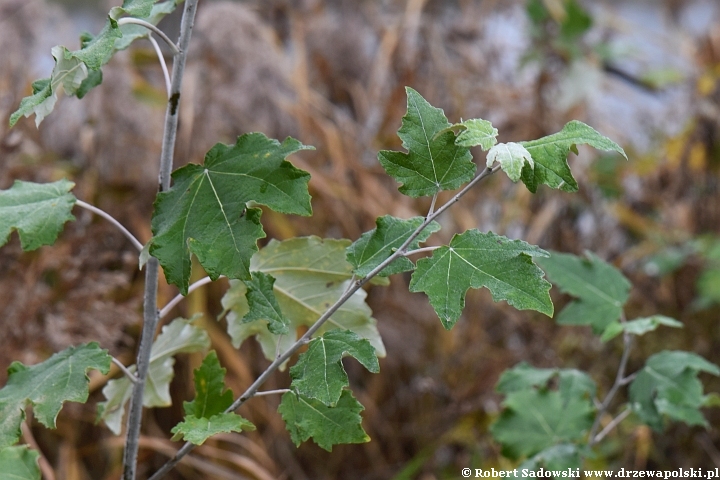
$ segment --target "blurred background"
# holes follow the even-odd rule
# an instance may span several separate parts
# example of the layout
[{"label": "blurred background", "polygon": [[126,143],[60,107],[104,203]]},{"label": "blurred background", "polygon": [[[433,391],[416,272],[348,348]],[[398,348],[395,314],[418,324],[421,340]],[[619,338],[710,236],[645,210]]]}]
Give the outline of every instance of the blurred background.
[{"label": "blurred background", "polygon": [[[637,371],[649,355],[663,349],[688,349],[720,365],[720,3],[715,0],[294,0],[200,1],[182,97],[176,166],[199,161],[215,142],[233,143],[237,135],[256,130],[280,139],[290,135],[318,149],[293,156],[293,164],[312,173],[313,218],[293,218],[267,212],[262,216],[269,239],[305,235],[355,239],[385,213],[406,218],[427,213],[430,200],[405,198],[376,161],[377,150],[401,148],[396,133],[405,110],[405,85],[414,87],[453,122],[478,117],[492,121],[502,142],[534,139],[557,131],[571,118],[584,121],[626,148],[631,161],[583,148],[569,160],[581,192],[568,194],[541,187],[535,196],[503,175],[494,175],[442,217],[443,230],[428,242],[439,245],[468,228],[488,230],[555,250],[580,254],[588,249],[621,269],[634,285],[626,312],[629,319],[659,312],[684,322],[684,330],[660,330],[637,340],[628,369]],[[346,363],[355,395],[365,407],[364,427],[373,441],[363,445],[337,446],[329,454],[309,442],[295,449],[276,410],[280,398],[266,397],[249,402],[240,412],[259,427],[254,433],[220,436],[196,450],[197,463],[179,467],[167,478],[404,479],[459,479],[460,468],[513,468],[487,430],[502,407],[494,386],[503,370],[523,360],[537,366],[587,369],[604,395],[614,380],[622,346],[619,340],[603,344],[585,328],[558,326],[544,316],[493,303],[487,290],[468,292],[466,312],[452,331],[445,331],[423,295],[407,293],[408,276],[396,275],[389,287],[372,287],[368,298],[388,350],[379,375],[370,375],[353,362]],[[52,181],[66,176],[76,182],[75,195],[113,214],[143,242],[148,241],[165,107],[164,82],[151,45],[142,39],[104,66],[104,82],[84,99],[64,98],[37,130],[31,117],[11,129],[0,120],[0,189],[10,188],[13,180]],[[133,248],[110,224],[76,208],[77,221],[68,224],[56,245],[23,254],[16,236],[0,252],[0,385],[12,359],[33,364],[72,344],[95,340],[128,365],[132,363],[140,327],[143,280]],[[0,0],[0,118],[7,119],[35,79],[48,76],[54,64],[49,49],[59,43],[76,50],[80,31],[98,32],[113,1]],[[602,456],[587,463],[596,468],[663,469],[720,466],[720,410],[706,410],[711,430],[673,424],[658,434],[628,418],[600,446]],[[62,480],[119,479],[123,442],[94,423],[94,407],[106,378],[93,378],[90,404],[65,406],[56,432],[33,426],[36,440]],[[253,339],[235,351],[217,318],[227,282],[220,281],[194,293],[175,310],[178,317],[200,312],[228,374],[229,385],[238,395],[267,365]],[[147,412],[139,476],[143,479],[175,451],[168,432],[182,417],[181,401],[192,398],[192,373],[202,356],[180,355],[172,388],[175,406]],[[176,39],[180,16],[172,14],[159,25]],[[289,383],[287,372],[277,374],[265,387],[282,389]],[[177,293],[165,283],[159,290],[161,306]],[[703,375],[707,391],[720,391],[719,379]],[[557,312],[570,299],[553,290]]]}]

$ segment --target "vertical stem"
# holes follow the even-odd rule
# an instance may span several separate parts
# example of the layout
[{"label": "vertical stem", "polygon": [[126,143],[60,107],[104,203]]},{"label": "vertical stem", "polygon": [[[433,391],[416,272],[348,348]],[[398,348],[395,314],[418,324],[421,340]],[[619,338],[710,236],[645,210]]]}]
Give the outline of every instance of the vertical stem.
[{"label": "vertical stem", "polygon": [[[143,404],[143,398],[153,340],[158,321],[157,296],[159,265],[157,259],[150,257],[146,265],[146,275],[144,299],[144,320],[137,361],[137,381],[133,389],[127,423],[127,435],[123,463],[123,480],[135,480]],[[184,7],[178,44],[180,51],[174,58],[170,96],[167,105],[159,175],[159,191],[163,192],[169,190],[177,130],[181,87],[189,43],[192,31],[198,0],[186,0]]]}]

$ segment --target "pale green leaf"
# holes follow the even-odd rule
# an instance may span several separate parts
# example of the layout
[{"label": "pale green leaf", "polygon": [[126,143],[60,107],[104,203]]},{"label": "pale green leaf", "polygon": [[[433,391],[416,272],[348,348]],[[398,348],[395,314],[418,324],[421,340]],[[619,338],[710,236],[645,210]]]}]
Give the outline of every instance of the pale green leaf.
[{"label": "pale green leaf", "polygon": [[[167,406],[171,405],[169,386],[173,378],[174,356],[179,353],[190,353],[204,350],[210,347],[210,338],[205,330],[192,324],[192,320],[178,318],[163,328],[153,344],[151,351],[150,363],[143,400],[144,407]],[[130,397],[132,389],[132,384],[128,378],[125,376],[109,381],[103,389],[103,394],[107,400],[98,405],[97,421],[103,420],[111,431],[117,435],[121,432],[124,413],[126,404]],[[136,366],[127,368],[134,373]]]},{"label": "pale green leaf", "polygon": [[359,413],[365,409],[353,396],[349,390],[344,390],[336,406],[329,407],[318,401],[290,392],[284,394],[278,410],[286,424],[292,440],[296,446],[312,437],[315,443],[327,451],[331,451],[333,445],[341,444],[362,443],[368,442],[370,438],[362,428],[362,419]]},{"label": "pale green leaf", "polygon": [[[424,221],[424,217],[416,217],[404,220],[387,215],[376,219],[376,228],[368,232],[363,233],[360,238],[347,248],[347,260],[354,268],[354,273],[360,277],[365,277],[398,249]],[[381,277],[412,270],[416,267],[407,257],[399,257],[380,272]],[[431,222],[408,247],[408,251],[419,248],[419,243],[424,241],[433,233],[439,231],[440,225],[435,222]]]},{"label": "pale green leaf", "polygon": [[631,320],[623,323],[616,321],[608,325],[605,329],[601,337],[601,341],[607,341],[615,337],[624,331],[633,335],[640,336],[655,330],[661,325],[676,328],[682,328],[684,324],[674,319],[661,315],[653,315],[653,316]]},{"label": "pale green leaf", "polygon": [[174,434],[171,440],[176,441],[182,439],[196,445],[201,445],[209,438],[217,434],[255,430],[255,426],[250,421],[235,413],[219,413],[209,418],[187,415],[183,421],[175,426],[170,432]]},{"label": "pale green leaf", "polygon": [[530,168],[534,168],[534,163],[531,155],[523,146],[517,143],[510,142],[498,144],[491,148],[487,154],[487,165],[490,169],[496,161],[513,182],[517,182],[521,177],[523,169],[526,165]]},{"label": "pale green leaf", "polygon": [[52,75],[52,86],[54,94],[59,92],[61,87],[65,92],[73,93],[77,91],[82,83],[88,77],[88,71],[86,66],[83,62],[76,58],[64,46],[56,46],[52,48],[51,52],[56,62]]},{"label": "pale green leaf", "polygon": [[351,331],[343,330],[332,330],[319,337],[314,338],[310,343],[307,350],[299,356],[298,361],[290,370],[292,385],[301,395],[318,400],[329,406],[335,406],[340,398],[343,388],[349,387],[349,381],[341,361],[344,356],[352,356],[371,372],[375,373],[379,372],[379,365],[375,350],[369,342]]},{"label": "pale green leaf", "polygon": [[[592,379],[583,372],[575,370],[545,369],[534,369],[523,363],[505,372],[496,389],[506,394],[503,411],[499,418],[490,428],[495,439],[502,444],[504,455],[514,459],[535,455],[546,450],[550,446],[555,446],[582,440],[592,424],[595,410],[593,403],[596,388]],[[553,377],[558,377],[558,386],[551,389]],[[549,460],[543,456],[536,460]]]},{"label": "pale green leaf", "polygon": [[398,134],[407,153],[386,150],[378,152],[378,159],[389,175],[403,185],[398,188],[400,192],[411,197],[432,196],[443,190],[453,190],[472,179],[476,169],[468,148],[455,145],[455,134],[451,131],[441,132],[451,126],[441,109],[433,107],[417,92],[406,86],[407,98],[407,112],[403,119]]},{"label": "pale green leaf", "polygon": [[219,360],[215,351],[211,351],[205,358],[200,367],[194,370],[195,398],[189,402],[184,402],[184,410],[186,415],[192,415],[198,418],[209,418],[217,414],[225,411],[232,403],[234,399],[233,392],[225,387],[225,377],[226,369],[220,366]]},{"label": "pale green leaf", "polygon": [[170,284],[178,285],[182,294],[187,294],[191,265],[191,254],[195,255],[210,277],[215,280],[221,275],[237,279],[250,280],[249,260],[257,250],[256,241],[265,236],[260,221],[261,209],[246,207],[249,201],[265,205],[278,212],[305,215],[311,215],[310,196],[307,189],[310,174],[296,168],[284,159],[292,153],[310,148],[291,138],[287,138],[282,144],[259,133],[240,135],[235,145],[216,144],[207,154],[203,165],[189,164],[175,171],[172,176],[174,184],[169,190],[158,195],[152,221],[153,238],[149,253],[158,259]]},{"label": "pale green leaf", "polygon": [[[228,332],[231,336],[233,345],[237,347],[249,336],[254,335],[261,344],[265,355],[270,361],[275,358],[278,351],[285,351],[298,338],[296,330],[300,327],[311,326],[345,292],[352,277],[352,266],[346,261],[345,252],[350,242],[346,240],[321,239],[317,237],[301,237],[280,242],[272,240],[252,258],[250,268],[252,272],[271,274],[275,279],[273,290],[279,306],[283,313],[290,321],[290,334],[277,336],[268,331],[267,322],[262,320],[243,325],[241,320],[249,310],[245,296],[246,286],[241,282],[231,281],[231,287],[223,299],[223,305],[227,312]],[[356,292],[331,318],[319,331],[317,335],[336,329],[350,330],[371,343],[380,357],[385,356],[385,350],[370,309],[365,302],[366,292],[361,289]]]},{"label": "pale green leaf", "polygon": [[579,121],[574,120],[566,124],[560,132],[536,140],[519,143],[531,154],[535,164],[533,169],[524,169],[522,173],[522,180],[530,191],[535,193],[539,185],[544,184],[563,191],[574,192],[578,190],[578,185],[571,172],[567,160],[568,154],[577,145],[586,144],[603,151],[614,151],[621,154],[627,159],[627,155],[621,147],[589,126]]},{"label": "pale green leaf", "polygon": [[505,300],[517,309],[532,309],[552,316],[553,307],[549,294],[551,285],[543,279],[543,272],[533,262],[532,257],[547,256],[548,252],[519,240],[513,240],[491,233],[483,233],[476,230],[469,230],[462,234],[454,236],[450,244],[434,251],[432,256],[418,261],[409,286],[412,292],[425,292],[446,329],[451,329],[460,316],[464,307],[466,291],[470,288],[488,287],[495,301]]},{"label": "pale green leaf", "polygon": [[289,332],[289,328],[290,320],[283,314],[273,291],[275,280],[271,275],[260,272],[252,272],[252,279],[244,282],[247,288],[246,297],[249,309],[248,313],[243,318],[242,323],[248,323],[260,320],[265,320],[269,331],[275,335],[286,334]]},{"label": "pale green leaf", "polygon": [[64,179],[51,183],[41,184],[16,180],[10,189],[0,191],[0,247],[6,243],[12,230],[17,230],[23,250],[34,250],[43,245],[53,244],[66,222],[75,219],[71,212],[77,198],[69,191],[74,187],[74,183]]},{"label": "pale green leaf", "polygon": [[715,375],[720,375],[720,368],[694,353],[683,351],[663,351],[649,357],[643,369],[638,372],[629,389],[631,406],[640,419],[654,429],[660,431],[663,427],[663,416],[692,425],[709,426],[700,409],[706,402],[706,398],[703,394],[703,386],[698,376],[701,371]]},{"label": "pale green leaf", "polygon": [[53,355],[48,359],[38,364],[28,367],[19,362],[13,362],[8,369],[8,379],[6,384],[0,391],[0,447],[12,445],[17,442],[20,436],[20,425],[25,417],[25,407],[32,405],[35,418],[48,428],[55,428],[57,415],[66,401],[85,403],[89,396],[88,386],[89,381],[87,370],[94,369],[105,374],[109,372],[111,359],[106,350],[100,348],[96,341],[75,347],[70,347]]},{"label": "pale green leaf", "polygon": [[32,85],[33,93],[29,96],[22,99],[18,109],[9,118],[9,126],[13,127],[21,117],[28,117],[34,113],[36,116],[36,126],[38,126],[45,117],[52,111],[57,100],[57,96],[52,89],[51,78],[34,81]]},{"label": "pale green leaf", "polygon": [[549,258],[539,259],[537,262],[545,271],[549,280],[560,288],[562,292],[569,294],[577,298],[564,308],[556,318],[557,324],[570,325],[590,325],[596,333],[602,332],[608,325],[620,318],[623,307],[629,296],[630,282],[615,268],[590,252],[586,253],[586,259],[573,255],[553,252]]},{"label": "pale green leaf", "polygon": [[31,449],[25,444],[20,446],[13,446],[0,448],[0,471],[4,480],[41,480],[41,472],[38,465],[39,455],[37,451]]},{"label": "pale green leaf", "polygon": [[484,152],[492,148],[497,142],[498,130],[492,126],[491,122],[481,119],[470,119],[458,124],[453,125],[452,128],[459,127],[463,129],[457,136],[454,143],[459,146],[468,148],[476,146],[480,146]]}]

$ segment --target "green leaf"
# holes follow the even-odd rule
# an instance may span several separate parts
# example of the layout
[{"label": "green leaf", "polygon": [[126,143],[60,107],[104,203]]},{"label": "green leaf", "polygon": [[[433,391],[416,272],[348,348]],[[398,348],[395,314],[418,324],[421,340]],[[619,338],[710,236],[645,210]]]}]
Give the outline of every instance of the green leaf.
[{"label": "green leaf", "polygon": [[329,407],[316,400],[310,399],[292,392],[285,393],[278,409],[296,446],[312,437],[315,443],[327,451],[332,451],[332,446],[339,444],[362,443],[368,442],[370,439],[361,426],[362,419],[359,413],[365,409],[353,396],[349,390],[344,390],[336,406]]},{"label": "green leaf", "polygon": [[442,110],[431,106],[420,94],[411,88],[406,87],[407,97],[407,112],[403,119],[398,134],[407,153],[386,150],[378,152],[378,159],[388,174],[404,185],[399,188],[400,192],[411,197],[432,196],[443,190],[453,190],[472,179],[477,166],[472,162],[472,156],[467,148],[455,145],[455,136],[452,131],[440,132],[451,127]]},{"label": "green leaf", "polygon": [[532,257],[549,255],[543,250],[519,240],[513,240],[491,233],[482,233],[474,229],[454,236],[450,244],[434,251],[432,257],[419,259],[409,287],[412,292],[425,292],[446,329],[451,329],[460,316],[464,307],[466,291],[470,288],[488,287],[495,301],[505,300],[517,309],[532,309],[550,316],[554,310],[549,294],[551,285],[543,279],[543,272],[532,262]]},{"label": "green leaf", "polygon": [[96,70],[88,73],[88,75],[81,83],[79,87],[76,92],[77,99],[82,99],[91,89],[96,87],[101,84],[103,79],[102,70]]},{"label": "green leaf", "polygon": [[10,189],[0,191],[0,247],[6,243],[12,230],[17,230],[23,250],[27,251],[36,249],[43,245],[53,244],[66,222],[75,219],[71,212],[76,200],[75,196],[69,192],[74,187],[74,183],[64,179],[51,183],[41,184],[16,180]]},{"label": "green leaf", "polygon": [[159,259],[169,283],[179,286],[182,294],[186,296],[191,268],[191,253],[195,255],[213,281],[221,275],[236,279],[250,280],[249,264],[251,256],[257,251],[256,241],[265,236],[260,221],[261,209],[247,207],[248,201],[263,204],[278,212],[305,215],[311,215],[310,196],[306,187],[311,175],[292,166],[285,158],[296,151],[312,149],[291,138],[287,138],[282,144],[259,133],[240,135],[235,145],[216,144],[206,155],[204,165],[190,164],[175,171],[172,176],[174,184],[169,190],[158,195],[152,221],[153,238],[149,253]]},{"label": "green leaf", "polygon": [[52,111],[57,100],[57,97],[53,90],[50,78],[35,81],[32,85],[33,90],[33,94],[21,100],[18,110],[11,114],[9,121],[9,126],[13,127],[21,117],[28,117],[34,113],[36,116],[36,126],[38,126],[45,117]]},{"label": "green leaf", "polygon": [[226,409],[233,403],[233,394],[231,390],[225,388],[225,376],[226,370],[220,366],[216,352],[212,351],[205,358],[201,366],[194,371],[194,379],[196,394],[194,401],[184,403],[185,419],[170,431],[174,434],[173,440],[183,439],[197,445],[204,443],[206,439],[220,432],[239,432],[243,430],[255,430],[254,424],[232,412],[225,413]]},{"label": "green leaf", "polygon": [[624,331],[630,334],[640,336],[655,330],[662,325],[675,328],[682,328],[684,324],[674,319],[661,315],[653,315],[653,316],[641,318],[623,323],[616,321],[608,325],[601,336],[601,340],[605,342],[615,337]]},{"label": "green leaf", "polygon": [[[376,228],[368,232],[363,233],[360,238],[347,248],[347,260],[354,268],[354,273],[360,277],[365,277],[374,269],[393,254],[414,232],[424,221],[424,217],[416,217],[404,220],[387,215],[376,219]],[[411,260],[405,257],[399,257],[379,273],[380,276],[388,276],[394,274],[413,270],[415,267]],[[425,241],[431,234],[440,230],[440,225],[435,222],[431,222],[408,247],[408,251],[419,248],[419,243]]]},{"label": "green leaf", "polygon": [[25,409],[28,404],[32,405],[35,418],[48,428],[56,428],[56,418],[64,402],[69,401],[83,403],[87,401],[89,393],[87,371],[91,369],[98,370],[105,374],[109,372],[111,359],[106,350],[101,349],[95,341],[75,347],[71,347],[53,355],[43,362],[29,367],[19,362],[13,362],[8,369],[8,381],[0,391],[0,447],[10,446],[17,442],[20,436],[20,425],[25,417]]},{"label": "green leaf", "polygon": [[487,165],[490,169],[496,161],[502,169],[514,183],[520,180],[523,169],[527,165],[530,169],[534,168],[534,163],[531,155],[523,146],[517,143],[509,142],[511,143],[503,143],[496,145],[489,150],[487,156]]},{"label": "green leaf", "polygon": [[[281,311],[290,321],[290,334],[278,336],[271,333],[267,327],[267,319],[244,324],[241,320],[248,312],[245,283],[231,281],[231,287],[223,299],[223,307],[229,312],[227,316],[228,330],[234,346],[238,347],[247,338],[254,335],[261,345],[266,358],[274,360],[277,351],[286,351],[298,337],[296,332],[298,328],[310,326],[345,292],[352,277],[352,266],[346,261],[345,252],[350,242],[346,240],[321,239],[317,237],[303,237],[280,242],[272,240],[252,258],[250,268],[254,274],[258,272],[272,275],[275,279],[273,290]],[[385,356],[385,350],[370,309],[365,302],[366,292],[360,289],[343,305],[319,331],[317,335],[336,329],[350,330],[370,341],[379,356]]]},{"label": "green leaf", "polygon": [[0,448],[0,469],[3,473],[3,477],[8,480],[41,480],[41,472],[38,465],[39,453],[25,445],[16,446]]},{"label": "green leaf", "polygon": [[[498,420],[490,428],[495,439],[503,445],[503,454],[513,459],[534,455],[546,450],[549,446],[557,446],[562,451],[560,445],[581,440],[592,424],[595,410],[592,400],[596,388],[592,379],[583,372],[575,370],[543,369],[535,369],[524,363],[505,372],[496,388],[507,395],[503,404],[504,409]],[[558,389],[550,389],[551,379],[558,377]]]},{"label": "green leaf", "polygon": [[254,430],[255,426],[250,422],[239,415],[234,413],[219,413],[209,418],[199,417],[192,415],[186,416],[183,422],[176,425],[170,432],[174,434],[171,440],[176,441],[181,438],[185,441],[198,445],[202,444],[209,438],[219,433],[240,432],[246,430]]},{"label": "green leaf", "polygon": [[678,351],[664,351],[651,356],[630,386],[629,390],[631,406],[641,420],[659,432],[663,427],[663,415],[671,419],[685,422],[689,425],[698,425],[709,426],[700,409],[706,402],[706,398],[703,394],[703,386],[698,377],[700,371],[720,376],[720,368],[692,352]]},{"label": "green leaf", "polygon": [[307,351],[300,355],[297,364],[290,368],[290,373],[293,387],[303,396],[318,400],[328,406],[335,406],[340,398],[344,388],[349,386],[348,378],[341,361],[342,358],[349,355],[355,358],[372,373],[379,373],[379,365],[375,350],[369,342],[349,330],[332,330],[319,337],[314,338],[310,343]]},{"label": "green leaf", "polygon": [[624,305],[629,296],[630,282],[615,268],[590,252],[586,253],[586,259],[573,255],[553,252],[549,258],[540,259],[536,262],[545,270],[548,279],[562,291],[577,298],[563,309],[557,317],[556,322],[563,325],[591,325],[595,333],[600,333],[610,324],[619,319]]},{"label": "green leaf", "polygon": [[490,121],[479,119],[470,119],[458,124],[453,125],[451,128],[461,127],[463,130],[457,136],[454,143],[459,146],[468,148],[476,146],[480,146],[482,150],[487,151],[497,143],[498,130],[492,126]]},{"label": "green leaf", "polygon": [[242,323],[248,323],[260,320],[265,320],[269,331],[276,335],[285,334],[289,332],[290,320],[285,317],[277,301],[273,292],[273,288],[275,280],[271,275],[260,272],[253,272],[252,279],[244,282],[247,288],[246,297],[249,309],[248,313],[243,318]]},{"label": "green leaf", "polygon": [[522,180],[530,191],[536,193],[538,185],[545,184],[553,188],[569,192],[574,192],[578,190],[578,185],[571,172],[567,160],[568,155],[571,150],[575,151],[575,145],[586,144],[603,151],[616,151],[628,159],[623,149],[614,142],[584,123],[575,120],[566,124],[560,132],[536,140],[519,143],[531,154],[535,164],[533,169],[524,169],[522,173]]},{"label": "green leaf", "polygon": [[[521,472],[526,469],[536,472],[542,467],[547,471],[555,471],[559,475],[553,475],[553,478],[559,480],[563,478],[567,478],[568,469],[575,470],[582,466],[580,454],[577,446],[573,444],[561,444],[548,447],[521,464],[518,468]],[[563,477],[562,472],[566,475]]]},{"label": "green leaf", "polygon": [[[173,368],[176,354],[201,351],[210,347],[210,340],[205,330],[192,324],[193,319],[188,320],[179,318],[162,328],[152,347],[146,386],[142,402],[145,407],[167,406],[171,405],[169,387],[174,375]],[[103,420],[111,431],[117,435],[121,432],[125,406],[132,393],[132,382],[124,376],[110,381],[103,389],[103,394],[107,400],[98,405],[97,421]],[[134,373],[137,368],[133,365],[127,369]]]}]

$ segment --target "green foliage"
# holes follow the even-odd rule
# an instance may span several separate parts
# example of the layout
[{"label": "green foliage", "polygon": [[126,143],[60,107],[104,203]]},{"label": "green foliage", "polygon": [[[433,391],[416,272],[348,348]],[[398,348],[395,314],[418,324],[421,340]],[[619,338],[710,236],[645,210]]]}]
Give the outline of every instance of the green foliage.
[{"label": "green foliage", "polygon": [[36,249],[43,245],[53,244],[56,240],[65,223],[75,219],[71,212],[76,200],[75,196],[69,192],[74,187],[74,183],[64,179],[52,183],[41,184],[16,180],[10,189],[0,191],[0,247],[6,243],[12,230],[17,230],[19,235],[23,250],[27,251]]},{"label": "green foliage", "polygon": [[[506,395],[503,405],[504,409],[497,421],[491,427],[492,435],[503,445],[503,454],[515,459],[545,452],[535,459],[536,463],[548,461],[566,463],[576,455],[564,443],[581,441],[592,424],[595,410],[592,399],[595,393],[595,384],[586,374],[577,370],[545,369],[535,369],[523,363],[503,373],[497,386],[498,391]],[[551,382],[557,378],[557,388],[551,388]],[[555,446],[559,450],[547,451],[548,446]]]},{"label": "green foliage", "polygon": [[448,130],[451,126],[441,109],[433,107],[417,92],[407,86],[407,113],[402,120],[402,127],[398,130],[398,134],[407,153],[383,150],[378,153],[378,159],[389,175],[403,185],[399,188],[400,192],[411,197],[432,196],[443,190],[453,190],[472,179],[477,166],[472,162],[472,156],[467,148],[456,145],[454,132]]},{"label": "green foliage", "polygon": [[572,121],[567,123],[560,132],[536,140],[519,143],[530,153],[534,162],[534,168],[523,168],[521,179],[531,192],[535,193],[539,185],[544,184],[563,191],[574,192],[578,191],[578,185],[571,172],[567,160],[570,151],[577,153],[576,145],[586,144],[600,150],[617,152],[627,158],[623,149],[614,142],[587,125],[578,121]]},{"label": "green foliage", "polygon": [[296,446],[312,437],[314,442],[327,451],[332,451],[332,445],[354,443],[364,443],[371,440],[361,426],[362,419],[359,413],[365,409],[353,396],[349,390],[343,390],[340,398],[335,406],[330,407],[317,400],[314,400],[292,392],[285,393],[278,409]]},{"label": "green foliage", "polygon": [[201,366],[194,371],[194,379],[196,394],[194,401],[184,403],[185,419],[170,431],[174,434],[173,441],[181,438],[194,444],[199,445],[205,442],[209,437],[222,432],[237,432],[256,429],[253,424],[239,415],[225,411],[233,402],[234,398],[232,390],[226,390],[224,381],[226,370],[220,366],[216,353],[212,351],[205,358]]},{"label": "green foliage", "polygon": [[459,146],[468,148],[476,146],[480,146],[482,150],[487,151],[497,143],[498,130],[492,126],[491,122],[481,119],[470,119],[458,124],[452,125],[451,129],[457,128],[461,130],[454,143]]},{"label": "green foliage", "polygon": [[252,279],[245,281],[246,291],[246,298],[249,310],[242,320],[243,324],[261,320],[267,321],[267,327],[270,333],[277,335],[288,334],[290,321],[282,312],[273,291],[275,280],[271,275],[260,272],[253,272]]},{"label": "green foliage", "polygon": [[25,445],[13,446],[0,448],[0,471],[3,472],[3,478],[10,480],[41,480],[41,472],[38,466],[39,453],[30,449]]},{"label": "green foliage", "polygon": [[[354,268],[354,273],[360,277],[365,277],[374,269],[387,259],[424,223],[424,217],[416,217],[404,220],[387,215],[377,218],[376,223],[377,227],[371,231],[363,233],[360,238],[347,248],[347,260]],[[379,273],[380,276],[388,276],[394,274],[413,270],[416,266],[407,258],[401,257],[396,259]],[[419,248],[419,243],[425,241],[431,234],[440,230],[440,225],[435,222],[431,222],[408,247],[408,251]]]},{"label": "green foliage", "polygon": [[487,155],[487,165],[490,169],[496,161],[513,182],[517,182],[521,177],[525,164],[530,171],[534,168],[534,162],[529,152],[521,145],[511,142],[506,144],[501,143],[491,148]]},{"label": "green foliage", "polygon": [[25,406],[32,405],[35,418],[48,428],[55,428],[57,416],[64,402],[68,401],[84,403],[89,396],[87,371],[91,369],[98,370],[105,374],[109,372],[111,359],[106,350],[101,349],[95,341],[75,347],[71,347],[53,355],[43,362],[29,367],[17,361],[12,363],[8,369],[8,381],[0,391],[0,431],[0,448],[12,445],[17,442],[21,434],[20,426],[25,416]]},{"label": "green foliage", "polygon": [[[349,240],[321,239],[317,237],[305,237],[281,241],[272,240],[251,259],[250,270],[273,275],[275,279],[273,290],[281,311],[290,321],[291,334],[278,336],[268,330],[268,320],[257,320],[246,324],[242,320],[249,310],[246,295],[246,285],[242,282],[231,282],[231,287],[223,298],[223,306],[227,312],[228,331],[236,348],[248,337],[255,336],[261,345],[266,358],[274,360],[278,351],[283,352],[290,348],[297,338],[295,332],[298,327],[311,326],[345,291],[352,276],[352,265],[347,262],[345,255]],[[369,340],[379,356],[385,356],[385,350],[370,309],[365,302],[366,293],[360,289],[342,306],[320,330],[318,334],[338,328],[352,331],[361,337]]]},{"label": "green foliage", "polygon": [[683,324],[672,318],[661,315],[654,315],[649,317],[641,318],[626,322],[614,322],[607,326],[601,337],[601,341],[607,341],[615,337],[621,333],[626,332],[633,335],[640,336],[655,330],[661,325],[676,328],[682,328]]},{"label": "green foliage", "polygon": [[[175,361],[174,356],[179,353],[190,353],[204,350],[210,347],[210,340],[206,330],[192,324],[193,319],[189,320],[178,318],[163,328],[152,346],[147,381],[142,402],[145,407],[167,406],[171,405],[169,387],[174,375],[173,367]],[[128,402],[132,393],[133,384],[128,377],[125,376],[109,381],[103,389],[103,394],[107,400],[98,404],[98,410],[97,421],[103,420],[110,430],[118,436],[121,432],[126,403]],[[128,368],[133,374],[136,370],[134,365]]]},{"label": "green foliage", "polygon": [[120,17],[126,15],[135,17],[155,25],[166,15],[172,12],[182,0],[170,0],[157,3],[158,0],[126,0],[122,7],[114,7],[110,12],[102,31],[96,36],[86,33],[81,36],[81,48],[72,52],[63,46],[57,46],[52,49],[52,55],[56,63],[49,79],[39,80],[33,83],[33,95],[23,98],[17,111],[11,115],[9,123],[12,128],[22,116],[28,117],[35,113],[37,126],[54,109],[58,93],[62,91],[71,96],[75,95],[81,98],[92,88],[100,84],[102,80],[101,67],[106,64],[115,53],[128,47],[134,40],[147,36],[150,32],[144,27],[132,24],[118,25]]},{"label": "green foliage", "polygon": [[203,165],[189,164],[175,171],[172,176],[174,184],[169,190],[158,195],[152,222],[153,238],[149,253],[158,259],[164,270],[169,283],[177,285],[183,294],[187,294],[191,265],[191,254],[195,255],[210,277],[215,280],[221,275],[236,279],[250,280],[249,266],[251,257],[257,250],[257,240],[265,236],[260,220],[261,209],[246,207],[250,201],[268,206],[277,212],[304,215],[311,215],[310,197],[307,188],[309,174],[292,166],[285,158],[292,153],[310,148],[291,138],[286,139],[282,144],[259,133],[240,135],[235,145],[216,144],[207,154]]},{"label": "green foliage", "polygon": [[549,280],[559,287],[562,291],[577,298],[563,309],[556,319],[558,324],[567,325],[590,325],[596,333],[600,333],[612,323],[620,318],[623,307],[629,296],[630,283],[620,271],[591,253],[587,253],[585,259],[572,255],[553,252],[551,256],[547,258],[538,259],[537,262],[545,271]]},{"label": "green foliage", "polygon": [[379,372],[378,360],[373,347],[367,340],[348,330],[332,330],[319,337],[314,338],[310,343],[307,351],[301,354],[295,366],[290,369],[292,385],[301,396],[321,401],[325,405],[335,407],[344,388],[349,387],[349,381],[341,361],[343,357],[350,355],[355,358],[370,371],[374,373]]},{"label": "green foliage", "polygon": [[425,292],[446,329],[451,329],[460,316],[464,307],[466,290],[486,286],[491,292],[495,301],[505,300],[518,309],[532,309],[552,316],[553,307],[549,294],[550,284],[543,279],[543,272],[532,262],[532,257],[549,255],[543,250],[519,240],[513,240],[491,233],[483,233],[476,230],[470,230],[462,234],[454,236],[449,246],[442,247],[434,251],[431,257],[419,260],[409,287],[412,292]]},{"label": "green foliage", "polygon": [[650,357],[643,369],[639,371],[629,390],[632,408],[642,421],[658,431],[663,429],[663,416],[692,425],[709,426],[700,409],[712,398],[703,394],[703,386],[697,375],[704,372],[720,376],[720,368],[695,354],[683,351],[663,351]]}]

